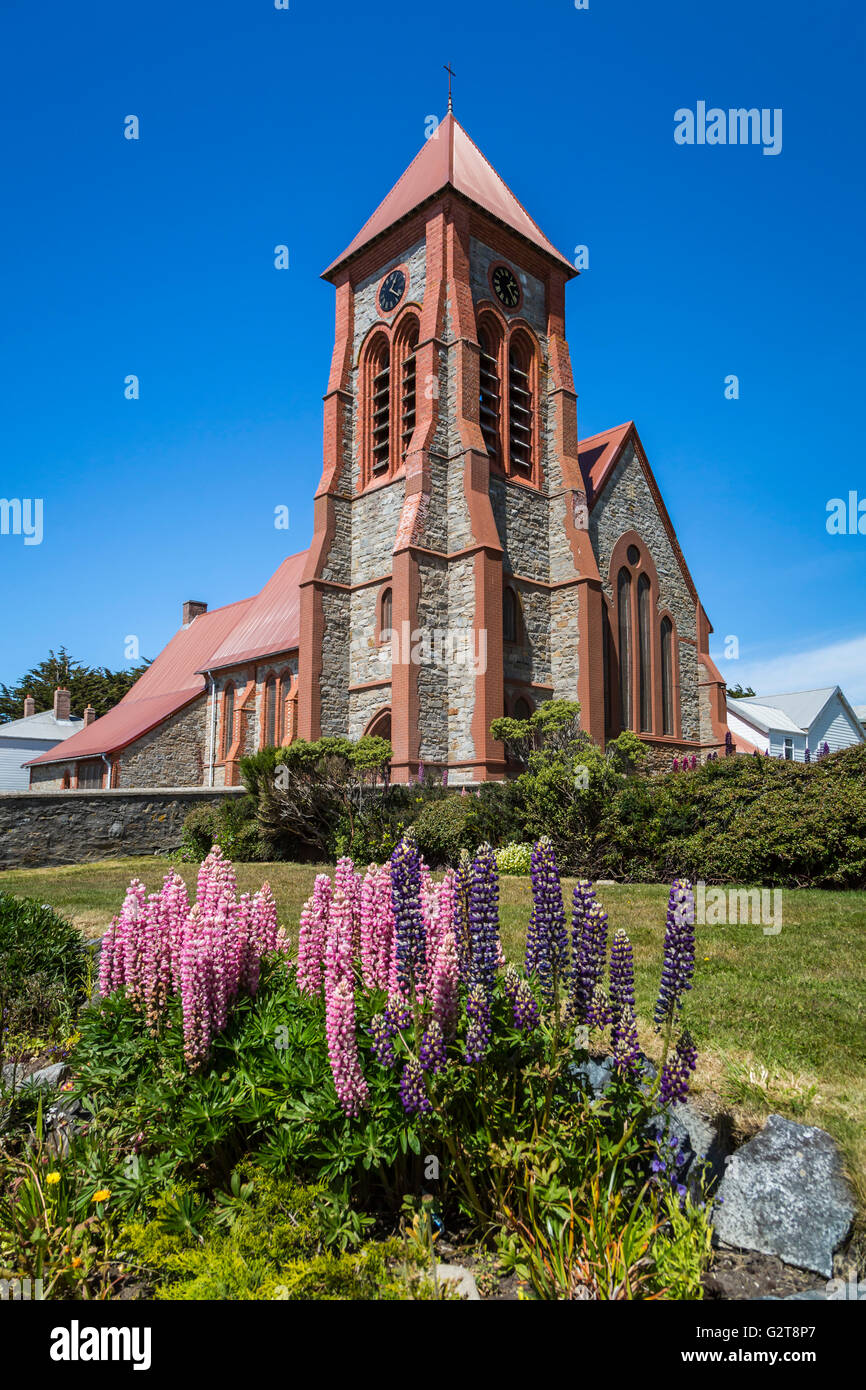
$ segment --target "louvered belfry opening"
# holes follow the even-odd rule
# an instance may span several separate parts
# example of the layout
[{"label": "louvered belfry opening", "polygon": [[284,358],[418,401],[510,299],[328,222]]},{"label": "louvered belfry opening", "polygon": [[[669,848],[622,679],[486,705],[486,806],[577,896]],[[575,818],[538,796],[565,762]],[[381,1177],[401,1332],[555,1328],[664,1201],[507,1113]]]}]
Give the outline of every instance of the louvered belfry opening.
[{"label": "louvered belfry opening", "polygon": [[488,329],[482,328],[479,332],[480,355],[479,370],[479,414],[481,430],[490,460],[497,461],[499,456],[500,424],[500,388],[496,341]]},{"label": "louvered belfry opening", "polygon": [[530,472],[532,465],[532,400],[529,355],[517,339],[511,343],[509,354],[509,417],[510,459],[512,468],[526,474]]},{"label": "louvered belfry opening", "polygon": [[371,362],[371,449],[372,471],[378,473],[385,471],[389,467],[390,444],[390,357],[388,345],[382,341]]},{"label": "louvered belfry opening", "polygon": [[417,320],[412,316],[406,329],[404,341],[404,356],[402,368],[401,395],[401,458],[405,460],[415,428],[416,418],[416,404],[417,376],[415,350],[417,346],[419,333]]}]

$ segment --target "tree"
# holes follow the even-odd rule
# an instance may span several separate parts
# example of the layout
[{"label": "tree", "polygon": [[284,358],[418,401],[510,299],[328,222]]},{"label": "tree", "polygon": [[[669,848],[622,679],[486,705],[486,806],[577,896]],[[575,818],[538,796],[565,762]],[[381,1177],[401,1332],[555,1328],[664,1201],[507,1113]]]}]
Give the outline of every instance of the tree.
[{"label": "tree", "polygon": [[29,671],[11,686],[0,684],[0,724],[23,718],[25,697],[34,697],[37,712],[53,708],[55,689],[59,687],[70,690],[72,712],[80,716],[90,704],[98,716],[103,715],[123,698],[151,663],[147,660],[135,667],[114,671],[106,667],[88,667],[71,657],[64,646],[57,652],[50,650],[47,658]]},{"label": "tree", "polygon": [[756,693],[752,687],[743,687],[739,684],[735,686],[728,686],[726,692],[728,697],[735,699],[741,699],[754,697]]}]

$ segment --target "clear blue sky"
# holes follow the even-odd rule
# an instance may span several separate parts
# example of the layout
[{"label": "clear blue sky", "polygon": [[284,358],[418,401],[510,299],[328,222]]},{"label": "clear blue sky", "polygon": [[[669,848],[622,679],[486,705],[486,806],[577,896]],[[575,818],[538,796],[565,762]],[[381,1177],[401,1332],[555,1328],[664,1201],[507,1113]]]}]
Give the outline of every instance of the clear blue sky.
[{"label": "clear blue sky", "polygon": [[[713,651],[736,634],[741,660],[720,663],[729,682],[756,677],[761,692],[839,682],[853,700],[866,701],[866,537],[826,534],[827,500],[866,488],[858,410],[864,382],[863,5],[737,0],[721,5],[594,0],[581,12],[569,0],[409,3],[295,0],[282,12],[269,0],[151,0],[145,5],[5,0],[0,17],[2,144],[0,497],[44,498],[43,544],[0,535],[0,680],[9,682],[61,643],[82,661],[121,667],[128,633],[153,657],[177,627],[185,597],[219,605],[257,591],[285,553],[306,547],[321,464],[321,407],[333,330],[333,289],[319,278],[423,144],[426,117],[445,114],[447,59],[455,69],[455,114],[558,247],[589,246],[590,268],[568,288],[568,322],[583,436],[634,417],[714,628]],[[674,144],[674,111],[697,104],[783,109],[783,151]],[[274,270],[273,247],[289,245],[291,269]],[[278,504],[291,507],[289,534],[272,526]],[[124,377],[140,377],[141,400],[124,400]],[[140,117],[140,140],[123,139],[126,115]],[[739,376],[740,400],[724,399],[724,379]]]}]

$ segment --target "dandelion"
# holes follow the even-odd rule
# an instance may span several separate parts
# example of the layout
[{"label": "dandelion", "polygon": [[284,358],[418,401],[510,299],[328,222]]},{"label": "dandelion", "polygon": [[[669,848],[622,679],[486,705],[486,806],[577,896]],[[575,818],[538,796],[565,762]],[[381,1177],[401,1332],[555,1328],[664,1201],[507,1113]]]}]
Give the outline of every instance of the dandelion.
[{"label": "dandelion", "polygon": [[99,1188],[94,1194],[92,1200],[93,1203],[98,1203],[107,1201],[110,1198],[111,1194],[110,1190],[106,1188]]},{"label": "dandelion", "polygon": [[50,1185],[55,1185],[59,1183],[61,1179],[61,1174],[58,1170],[53,1170],[46,1175],[46,1182]]}]

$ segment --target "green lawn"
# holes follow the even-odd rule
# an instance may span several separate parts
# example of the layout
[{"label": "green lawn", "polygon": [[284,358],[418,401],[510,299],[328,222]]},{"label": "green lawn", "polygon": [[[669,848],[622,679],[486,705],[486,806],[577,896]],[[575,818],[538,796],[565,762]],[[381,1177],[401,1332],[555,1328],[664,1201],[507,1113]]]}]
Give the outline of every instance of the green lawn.
[{"label": "green lawn", "polygon": [[[695,1089],[711,1110],[728,1109],[737,1127],[748,1133],[771,1111],[825,1127],[840,1140],[864,1210],[866,1204],[866,893],[784,890],[781,934],[766,937],[760,926],[699,926],[695,987],[688,1001],[688,1021],[701,1051]],[[0,874],[0,889],[49,903],[73,919],[87,936],[100,934],[120,905],[128,878],[137,874],[150,890],[159,887],[170,865],[163,859],[148,857]],[[663,942],[667,888],[654,885],[615,885],[597,889],[613,928],[624,927],[634,944],[637,972],[637,1004],[643,1044],[650,1055],[658,1049],[651,1022]],[[296,940],[298,917],[317,872],[330,872],[329,866],[281,864],[238,866],[240,889],[253,891],[267,877],[277,898],[280,920]],[[502,879],[502,933],[507,955],[521,958],[531,898],[528,879]],[[179,867],[193,889],[197,865]]]}]

